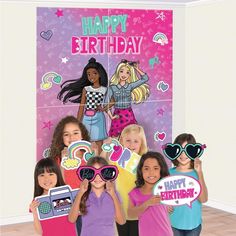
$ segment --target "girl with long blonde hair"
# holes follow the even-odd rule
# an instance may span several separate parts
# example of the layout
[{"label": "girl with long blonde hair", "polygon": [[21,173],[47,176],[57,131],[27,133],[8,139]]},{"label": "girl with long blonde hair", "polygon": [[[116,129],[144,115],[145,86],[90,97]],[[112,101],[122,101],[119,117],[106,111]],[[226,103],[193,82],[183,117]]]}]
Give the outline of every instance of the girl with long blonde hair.
[{"label": "girl with long blonde hair", "polygon": [[131,103],[139,104],[146,100],[150,94],[149,85],[147,84],[148,78],[147,74],[142,71],[139,67],[139,64],[136,62],[131,62],[126,60],[122,60],[117,66],[116,70],[110,81],[110,85],[108,93],[110,103],[102,110],[108,110],[114,105],[115,108],[113,113],[111,125],[109,133],[109,137],[118,137],[122,131],[127,125],[132,124],[137,124],[137,122],[132,109]]}]

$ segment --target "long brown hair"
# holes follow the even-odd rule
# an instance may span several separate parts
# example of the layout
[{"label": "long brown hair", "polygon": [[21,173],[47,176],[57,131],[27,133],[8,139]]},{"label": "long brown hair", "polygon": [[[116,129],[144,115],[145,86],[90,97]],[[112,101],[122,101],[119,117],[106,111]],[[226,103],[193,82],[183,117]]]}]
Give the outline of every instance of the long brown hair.
[{"label": "long brown hair", "polygon": [[[86,203],[88,198],[91,191],[91,184],[89,181],[88,189],[83,195],[81,199],[80,206],[80,211],[82,215],[83,213],[83,215],[87,214],[87,208]],[[95,156],[95,157],[90,158],[87,163],[87,166],[92,166],[97,163],[98,164],[102,166],[108,165],[108,162],[103,158],[99,156]]]},{"label": "long brown hair", "polygon": [[169,172],[168,167],[163,156],[158,152],[154,152],[150,151],[143,155],[142,156],[137,167],[137,179],[135,182],[137,188],[138,188],[142,187],[145,183],[143,176],[142,169],[143,166],[145,161],[150,158],[156,159],[160,166],[160,179],[165,177],[169,175]]},{"label": "long brown hair", "polygon": [[34,198],[43,194],[44,190],[39,184],[38,180],[38,176],[46,171],[46,172],[51,173],[55,173],[57,176],[57,182],[55,187],[61,186],[65,185],[61,172],[56,162],[50,158],[46,158],[39,160],[35,167],[34,176]]},{"label": "long brown hair", "polygon": [[81,132],[82,138],[82,139],[86,141],[90,141],[90,137],[88,132],[85,126],[80,122],[79,122],[77,118],[73,116],[67,116],[60,120],[60,121],[57,125],[54,131],[53,136],[52,142],[50,148],[50,158],[54,159],[55,161],[57,158],[61,158],[61,152],[65,146],[63,140],[63,132],[66,125],[70,123],[74,123],[74,124],[78,125],[79,128]]},{"label": "long brown hair", "polygon": [[[175,138],[174,143],[175,144],[180,144],[182,146],[183,143],[185,142],[189,143],[194,144],[196,143],[196,139],[195,138],[192,134],[184,133],[179,135]],[[179,163],[180,162],[176,159],[171,162],[175,165],[174,166],[178,167]],[[194,167],[194,162],[195,161],[191,160],[190,165],[190,169],[193,169]]]}]

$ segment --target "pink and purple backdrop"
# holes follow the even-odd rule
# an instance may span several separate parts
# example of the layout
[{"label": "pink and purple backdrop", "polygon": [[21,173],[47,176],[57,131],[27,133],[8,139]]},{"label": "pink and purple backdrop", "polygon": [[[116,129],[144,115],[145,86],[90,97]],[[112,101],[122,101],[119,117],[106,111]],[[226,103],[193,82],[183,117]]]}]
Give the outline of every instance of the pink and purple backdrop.
[{"label": "pink and purple backdrop", "polygon": [[[68,80],[79,78],[85,65],[90,57],[95,57],[97,61],[101,63],[107,71],[109,79],[115,71],[117,64],[123,59],[140,62],[140,68],[148,74],[151,93],[149,97],[144,103],[132,106],[137,122],[144,127],[148,143],[149,150],[161,151],[161,146],[167,142],[171,142],[172,126],[172,17],[172,11],[168,10],[143,10],[109,9],[65,8],[60,9],[54,8],[37,8],[37,160],[47,155],[47,149],[50,145],[54,129],[59,120],[67,115],[77,115],[78,108],[79,104],[68,103],[64,104],[57,99],[57,95],[60,90],[60,84]],[[134,41],[135,37],[141,39],[140,47],[135,51],[131,49],[127,52],[121,53],[117,51],[109,52],[106,47],[102,47],[98,43],[96,46],[97,52],[89,52],[88,44],[85,43],[80,45],[80,52],[75,54],[76,46],[75,39],[72,44],[72,38],[75,37],[85,40],[94,40],[102,36],[107,40],[114,40],[115,37],[123,37],[124,43],[131,46]],[[86,36],[83,32],[85,27],[82,23],[82,19],[88,22],[91,20],[92,27],[96,27],[97,31]],[[123,16],[128,15],[125,24],[116,25],[115,21],[121,19],[117,16]],[[107,119],[107,130],[109,130],[111,120]],[[109,22],[108,30],[105,35],[106,28],[105,22]],[[88,48],[83,51],[83,46]],[[112,32],[112,21],[114,27]],[[101,28],[98,27],[101,22]]]}]

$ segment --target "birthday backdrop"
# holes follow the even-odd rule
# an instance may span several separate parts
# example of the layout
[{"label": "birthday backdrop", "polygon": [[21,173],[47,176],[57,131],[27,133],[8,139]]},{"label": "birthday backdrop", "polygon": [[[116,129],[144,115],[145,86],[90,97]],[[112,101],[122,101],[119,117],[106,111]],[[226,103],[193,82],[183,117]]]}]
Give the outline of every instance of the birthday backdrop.
[{"label": "birthday backdrop", "polygon": [[[149,149],[157,151],[161,151],[161,146],[166,143],[172,141],[172,51],[172,11],[166,10],[143,10],[111,9],[65,8],[60,9],[54,8],[37,8],[37,159],[48,156],[50,143],[51,143],[53,132],[59,120],[68,115],[72,115],[77,116],[79,104],[69,102],[65,104],[56,98],[61,89],[60,85],[65,81],[80,78],[83,70],[91,57],[93,57],[105,67],[109,80],[114,73],[118,64],[124,59],[139,62],[139,66],[149,77],[148,83],[150,88],[150,95],[147,100],[140,104],[132,104],[132,108],[138,123],[144,127],[145,132]],[[106,128],[109,130],[111,122],[106,114]]]}]

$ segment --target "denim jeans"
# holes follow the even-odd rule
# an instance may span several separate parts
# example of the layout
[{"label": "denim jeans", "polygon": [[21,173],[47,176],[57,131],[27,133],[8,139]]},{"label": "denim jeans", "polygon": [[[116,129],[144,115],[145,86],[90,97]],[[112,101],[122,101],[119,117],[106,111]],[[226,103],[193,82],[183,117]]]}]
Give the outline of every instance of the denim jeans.
[{"label": "denim jeans", "polygon": [[76,221],[77,236],[80,236],[82,227],[82,217],[83,216],[79,215]]},{"label": "denim jeans", "polygon": [[174,235],[175,236],[199,236],[201,232],[202,227],[201,224],[199,226],[191,230],[185,230],[177,229],[173,227],[172,228]]}]

